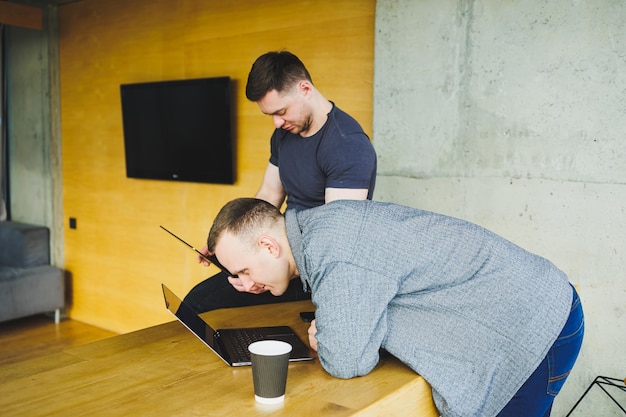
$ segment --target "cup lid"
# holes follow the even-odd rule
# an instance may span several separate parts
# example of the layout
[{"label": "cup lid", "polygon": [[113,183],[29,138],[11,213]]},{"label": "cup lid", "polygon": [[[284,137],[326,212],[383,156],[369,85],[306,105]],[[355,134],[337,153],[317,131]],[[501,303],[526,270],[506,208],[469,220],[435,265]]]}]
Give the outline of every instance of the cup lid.
[{"label": "cup lid", "polygon": [[268,356],[273,356],[282,355],[291,352],[292,348],[291,344],[283,341],[273,340],[263,340],[252,343],[248,347],[249,351],[254,354]]}]

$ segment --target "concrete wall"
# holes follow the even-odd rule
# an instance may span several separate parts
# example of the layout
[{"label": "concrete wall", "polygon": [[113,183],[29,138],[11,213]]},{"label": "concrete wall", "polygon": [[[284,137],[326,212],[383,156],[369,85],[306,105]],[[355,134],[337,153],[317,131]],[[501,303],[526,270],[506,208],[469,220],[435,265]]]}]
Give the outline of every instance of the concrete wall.
[{"label": "concrete wall", "polygon": [[59,131],[59,120],[57,16],[56,9],[34,1],[24,3],[43,7],[44,30],[36,30],[10,26],[6,26],[6,58],[8,114],[7,118],[8,130],[10,206],[11,220],[48,226],[51,234],[51,257],[53,264],[63,268],[63,233],[61,165],[61,143]]},{"label": "concrete wall", "polygon": [[[586,312],[586,336],[580,359],[554,406],[553,416],[565,415],[596,375],[626,377],[626,283],[625,260],[626,246],[626,40],[626,2],[604,0],[585,2],[573,0],[545,1],[378,0],[376,13],[374,143],[379,154],[379,173],[375,198],[440,212],[476,222],[547,258],[564,270],[578,287]],[[605,395],[593,391],[573,415],[619,416],[619,410]]]},{"label": "concrete wall", "polygon": [[7,73],[8,77],[7,92],[9,99],[8,113],[10,170],[11,186],[11,209],[12,219],[31,223],[44,224],[48,222],[50,201],[49,188],[49,135],[46,128],[48,105],[46,101],[48,88],[47,41],[43,32],[37,30],[7,27]]}]

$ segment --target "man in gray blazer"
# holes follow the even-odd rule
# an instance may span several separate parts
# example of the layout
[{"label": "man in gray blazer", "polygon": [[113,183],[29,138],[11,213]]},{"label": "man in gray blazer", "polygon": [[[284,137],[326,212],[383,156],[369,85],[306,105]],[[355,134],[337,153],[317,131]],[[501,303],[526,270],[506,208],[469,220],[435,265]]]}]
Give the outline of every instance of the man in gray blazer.
[{"label": "man in gray blazer", "polygon": [[389,203],[341,200],[303,211],[288,210],[283,216],[275,206],[260,199],[247,198],[234,200],[225,205],[215,219],[208,238],[207,247],[228,270],[237,275],[246,288],[263,288],[278,297],[286,290],[291,280],[299,278],[304,288],[310,289],[317,316],[309,331],[309,340],[326,372],[340,378],[350,378],[367,374],[376,366],[382,347],[425,378],[432,387],[434,401],[442,416],[549,416],[552,403],[574,365],[583,337],[583,314],[579,298],[564,273],[546,259],[530,253],[480,226],[455,218]]}]

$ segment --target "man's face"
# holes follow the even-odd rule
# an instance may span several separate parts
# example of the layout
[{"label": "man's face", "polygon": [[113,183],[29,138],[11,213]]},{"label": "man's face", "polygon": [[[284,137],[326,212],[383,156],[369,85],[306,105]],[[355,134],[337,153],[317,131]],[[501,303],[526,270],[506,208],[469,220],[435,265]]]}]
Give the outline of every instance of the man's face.
[{"label": "man's face", "polygon": [[299,85],[287,91],[279,93],[275,90],[271,90],[261,99],[257,103],[263,113],[272,116],[274,124],[276,128],[281,128],[291,133],[306,136],[312,124],[312,112],[309,107],[307,98],[310,91],[305,82],[301,82]]},{"label": "man's face", "polygon": [[221,264],[232,273],[238,275],[241,283],[247,292],[256,292],[253,290],[261,288],[269,291],[276,296],[282,295],[286,291],[291,277],[288,270],[288,265],[283,258],[277,256],[277,252],[261,238],[254,247],[228,232],[224,232],[217,242],[215,249],[215,253]]}]

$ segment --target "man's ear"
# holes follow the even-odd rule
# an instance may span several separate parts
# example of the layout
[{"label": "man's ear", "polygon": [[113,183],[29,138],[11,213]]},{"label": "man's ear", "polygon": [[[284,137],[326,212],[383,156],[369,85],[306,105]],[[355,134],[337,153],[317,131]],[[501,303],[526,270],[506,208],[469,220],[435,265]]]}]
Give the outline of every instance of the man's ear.
[{"label": "man's ear", "polygon": [[309,96],[312,90],[312,84],[307,80],[301,80],[298,85],[298,88],[299,92],[305,96]]},{"label": "man's ear", "polygon": [[269,254],[275,257],[278,257],[280,253],[280,246],[278,242],[272,237],[268,235],[262,235],[259,239],[259,244],[262,250],[267,250]]}]

